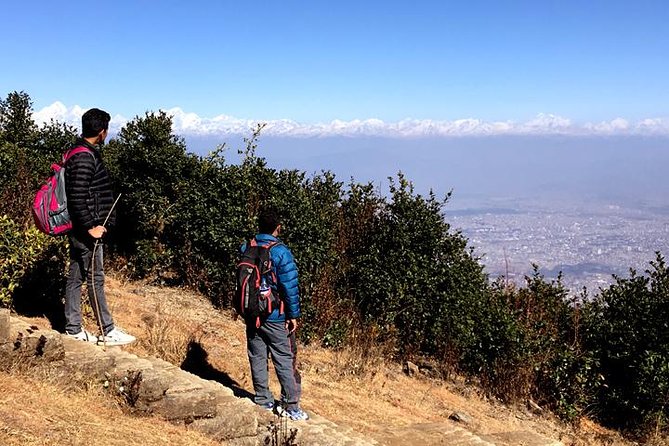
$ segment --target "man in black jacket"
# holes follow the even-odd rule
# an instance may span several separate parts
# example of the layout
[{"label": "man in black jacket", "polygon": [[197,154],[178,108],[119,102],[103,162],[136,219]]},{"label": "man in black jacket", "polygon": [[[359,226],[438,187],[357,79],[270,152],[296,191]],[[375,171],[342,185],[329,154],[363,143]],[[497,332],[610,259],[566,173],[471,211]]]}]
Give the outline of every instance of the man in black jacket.
[{"label": "man in black jacket", "polygon": [[[121,345],[133,342],[135,338],[115,326],[106,301],[104,289],[103,250],[101,240],[106,231],[105,221],[108,226],[114,224],[115,218],[112,208],[114,200],[110,178],[102,160],[98,146],[104,142],[108,134],[108,127],[111,117],[107,112],[93,107],[82,115],[82,135],[71,148],[84,147],[88,149],[70,157],[66,164],[65,179],[68,211],[73,224],[69,237],[70,251],[70,265],[66,288],[65,307],[66,335],[78,340],[110,345]],[[85,277],[89,299],[98,323],[98,331],[102,331],[99,337],[83,329],[81,309],[81,287]]]}]

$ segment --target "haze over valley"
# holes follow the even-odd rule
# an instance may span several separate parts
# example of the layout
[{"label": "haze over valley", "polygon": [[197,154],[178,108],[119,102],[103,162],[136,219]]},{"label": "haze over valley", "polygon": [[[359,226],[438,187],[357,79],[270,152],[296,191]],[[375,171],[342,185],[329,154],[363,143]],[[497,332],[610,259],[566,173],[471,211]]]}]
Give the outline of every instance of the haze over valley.
[{"label": "haze over valley", "polygon": [[[669,254],[669,179],[664,171],[669,164],[669,139],[665,137],[591,137],[555,136],[431,138],[383,138],[361,137],[317,138],[265,138],[261,136],[257,151],[274,168],[300,169],[312,174],[325,170],[332,170],[340,181],[373,182],[384,195],[388,190],[388,177],[401,171],[414,183],[417,193],[426,194],[431,189],[440,197],[452,190],[453,194],[444,208],[446,219],[454,229],[462,230],[492,278],[507,274],[510,280],[522,282],[524,275],[531,273],[531,264],[535,262],[546,277],[555,277],[562,270],[564,283],[574,294],[586,286],[590,294],[612,282],[612,273],[627,277],[629,268],[644,272],[657,251]],[[191,138],[186,139],[190,149],[202,154],[222,142],[213,138]],[[238,156],[232,148],[224,154],[233,162]],[[231,147],[238,147],[238,141],[231,141]]]}]

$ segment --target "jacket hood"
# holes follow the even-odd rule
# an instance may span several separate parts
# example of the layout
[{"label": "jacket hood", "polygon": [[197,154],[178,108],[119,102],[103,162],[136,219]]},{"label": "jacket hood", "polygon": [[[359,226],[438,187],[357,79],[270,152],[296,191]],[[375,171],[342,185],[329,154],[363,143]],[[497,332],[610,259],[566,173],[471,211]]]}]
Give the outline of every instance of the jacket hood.
[{"label": "jacket hood", "polygon": [[276,237],[270,234],[257,234],[254,239],[258,242],[279,242],[280,240]]}]

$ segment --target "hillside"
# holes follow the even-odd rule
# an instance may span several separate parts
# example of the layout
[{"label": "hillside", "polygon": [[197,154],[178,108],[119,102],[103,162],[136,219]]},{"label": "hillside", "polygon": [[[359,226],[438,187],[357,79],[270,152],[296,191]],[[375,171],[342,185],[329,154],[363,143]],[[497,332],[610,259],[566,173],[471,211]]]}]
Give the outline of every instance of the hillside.
[{"label": "hillside", "polygon": [[[533,444],[527,439],[542,438],[568,445],[627,445],[618,436],[585,421],[576,431],[545,414],[520,407],[509,407],[481,396],[474,388],[457,377],[445,381],[423,375],[407,376],[400,365],[383,361],[370,346],[332,351],[313,346],[302,347],[299,356],[300,368],[303,374],[303,406],[306,410],[382,442],[390,431],[412,433],[414,424],[447,422],[453,412],[466,414],[462,427],[477,435],[489,438],[506,438],[505,444]],[[243,323],[234,320],[229,313],[215,310],[205,298],[183,290],[155,287],[108,276],[108,296],[117,324],[138,336],[138,342],[124,349],[136,354],[158,356],[205,378],[214,379],[233,388],[238,395],[250,395],[251,383],[246,356]],[[112,437],[124,444],[215,444],[205,437],[156,419],[139,419],[127,414],[120,403],[102,395],[94,389],[69,388],[42,375],[27,377],[18,373],[0,375],[0,391],[3,396],[0,430],[0,444],[86,444]],[[32,324],[46,328],[51,325],[46,318],[27,319]],[[273,378],[274,393],[280,393]]]}]

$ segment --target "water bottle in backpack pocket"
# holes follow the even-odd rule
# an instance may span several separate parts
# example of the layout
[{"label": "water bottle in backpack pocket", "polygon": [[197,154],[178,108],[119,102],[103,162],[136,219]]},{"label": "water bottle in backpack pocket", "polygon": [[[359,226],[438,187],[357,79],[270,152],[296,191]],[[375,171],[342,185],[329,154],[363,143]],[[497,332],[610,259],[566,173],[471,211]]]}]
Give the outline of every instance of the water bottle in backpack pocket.
[{"label": "water bottle in backpack pocket", "polygon": [[273,300],[273,291],[268,279],[267,275],[261,275],[261,281],[259,291],[259,302],[260,312],[269,314],[273,310],[272,306]]}]

